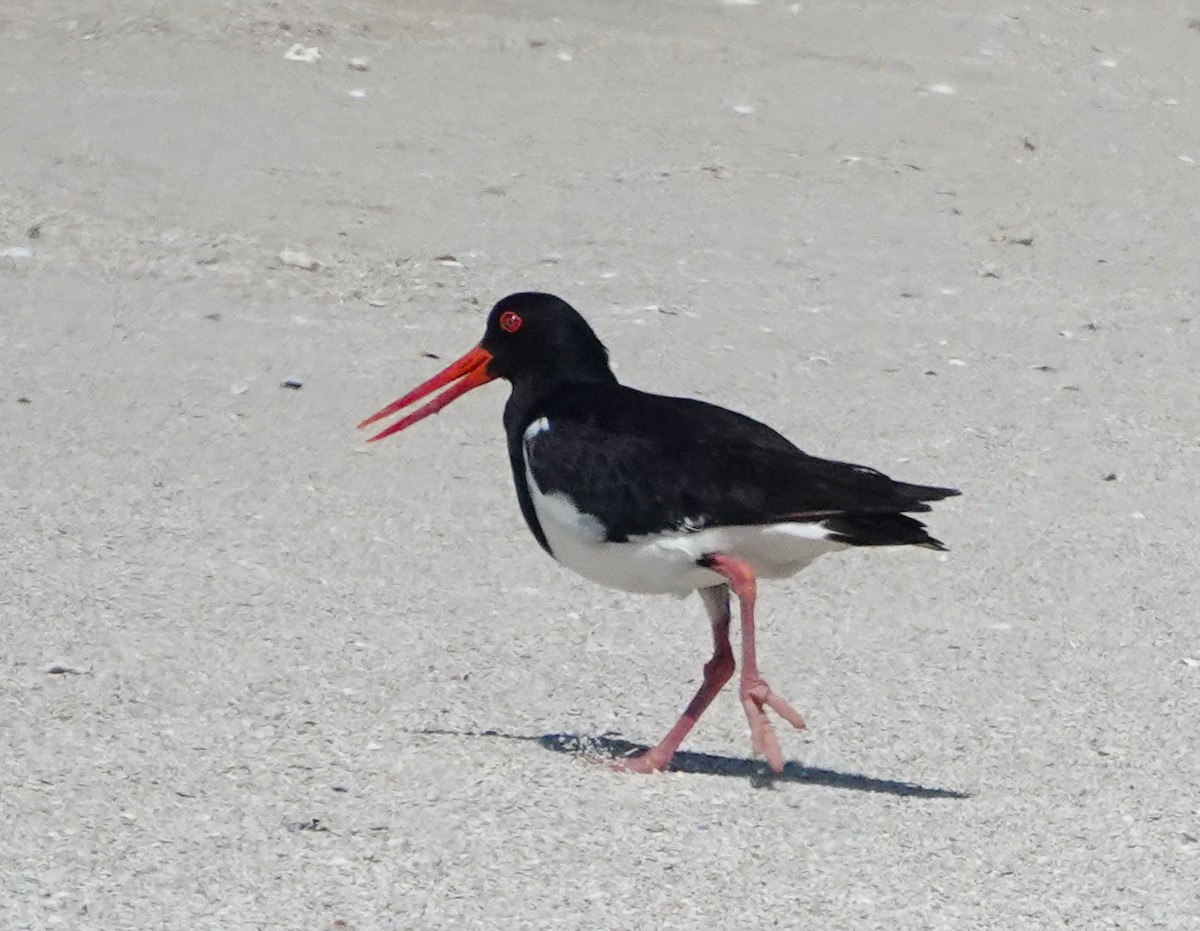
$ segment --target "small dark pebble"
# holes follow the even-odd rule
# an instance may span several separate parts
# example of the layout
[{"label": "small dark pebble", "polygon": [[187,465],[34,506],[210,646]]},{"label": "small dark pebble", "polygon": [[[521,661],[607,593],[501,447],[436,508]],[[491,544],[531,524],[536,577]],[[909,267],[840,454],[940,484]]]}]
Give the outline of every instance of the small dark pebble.
[{"label": "small dark pebble", "polygon": [[281,382],[281,387],[294,390],[298,390],[302,388],[303,384],[300,380],[294,379],[287,379]]},{"label": "small dark pebble", "polygon": [[56,664],[51,666],[47,669],[47,673],[53,675],[81,675],[81,671],[72,667]]},{"label": "small dark pebble", "polygon": [[1116,481],[1118,477],[1115,472],[1110,472],[1103,477],[1103,481],[1109,482]]},{"label": "small dark pebble", "polygon": [[31,399],[25,396],[21,396],[16,399],[17,403],[24,404],[31,404]]},{"label": "small dark pebble", "polygon": [[925,371],[923,375],[930,376],[936,376],[938,373],[934,370],[930,369]]},{"label": "small dark pebble", "polygon": [[205,315],[204,319],[211,321],[219,321],[223,319],[223,315],[218,312],[214,312]]},{"label": "small dark pebble", "polygon": [[1023,139],[1023,147],[1028,151],[1035,151],[1036,147],[1034,143],[1032,143],[1028,137]]},{"label": "small dark pebble", "polygon": [[1035,370],[1045,372],[1051,372],[1056,371],[1055,367],[1048,365],[1043,364],[1039,365],[1030,366]]},{"label": "small dark pebble", "polygon": [[41,223],[36,223],[27,228],[27,236],[31,239],[38,239],[41,234]]},{"label": "small dark pebble", "polygon": [[438,360],[441,358],[438,354],[431,352],[426,351],[422,353],[423,357]]},{"label": "small dark pebble", "polygon": [[1026,246],[1032,246],[1034,239],[1033,235],[1027,237],[1010,239],[1009,242],[1012,244]]},{"label": "small dark pebble", "polygon": [[1099,330],[1100,328],[1098,324],[1094,322],[1090,322],[1083,325],[1083,329],[1094,332]]},{"label": "small dark pebble", "polygon": [[323,824],[319,818],[313,818],[309,820],[299,822],[292,826],[292,830],[299,831],[326,832],[330,829]]},{"label": "small dark pebble", "polygon": [[333,786],[332,791],[339,793],[345,793],[349,792],[348,787],[342,786]]}]

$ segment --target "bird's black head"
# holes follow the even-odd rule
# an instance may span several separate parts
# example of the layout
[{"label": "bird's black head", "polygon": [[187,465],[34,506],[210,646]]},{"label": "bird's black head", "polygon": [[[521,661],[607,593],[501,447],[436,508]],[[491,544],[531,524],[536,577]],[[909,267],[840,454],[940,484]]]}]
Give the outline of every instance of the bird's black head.
[{"label": "bird's black head", "polygon": [[498,302],[490,312],[485,333],[480,345],[492,356],[487,368],[488,374],[514,382],[534,380],[571,381],[616,381],[609,367],[607,350],[581,315],[565,301],[551,294],[535,292],[523,292],[509,295]]},{"label": "bird's black head", "polygon": [[497,303],[490,313],[482,343],[432,377],[359,424],[360,429],[393,414],[443,388],[442,394],[370,438],[374,441],[393,434],[441,410],[455,398],[500,377],[513,383],[513,396],[529,398],[568,382],[617,382],[608,365],[608,352],[582,317],[568,303],[550,294],[529,292],[510,295]]}]

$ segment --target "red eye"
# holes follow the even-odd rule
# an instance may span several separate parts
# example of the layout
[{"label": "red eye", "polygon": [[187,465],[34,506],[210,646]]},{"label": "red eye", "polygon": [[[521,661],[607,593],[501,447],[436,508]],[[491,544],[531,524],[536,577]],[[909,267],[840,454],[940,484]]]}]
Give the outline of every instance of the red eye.
[{"label": "red eye", "polygon": [[522,326],[523,322],[522,318],[514,312],[510,311],[505,311],[499,318],[498,324],[505,332],[514,333]]}]

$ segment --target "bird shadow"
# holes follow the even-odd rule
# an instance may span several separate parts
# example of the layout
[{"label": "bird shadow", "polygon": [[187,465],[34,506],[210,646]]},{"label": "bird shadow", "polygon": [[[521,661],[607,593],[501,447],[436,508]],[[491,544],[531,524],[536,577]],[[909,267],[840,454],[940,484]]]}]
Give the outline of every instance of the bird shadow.
[{"label": "bird shadow", "polygon": [[[792,783],[823,786],[836,789],[924,799],[970,799],[971,793],[940,787],[874,777],[864,774],[802,765],[794,761],[787,762],[781,773],[774,773],[759,759],[680,751],[674,757],[666,771],[689,774],[743,778],[757,788],[769,788],[778,783]],[[648,750],[648,746],[609,735],[589,736],[562,733],[533,736],[510,734],[494,730],[471,731],[426,728],[410,729],[409,733],[425,735],[485,738],[533,743],[548,751],[580,757],[595,762],[618,762]]]}]

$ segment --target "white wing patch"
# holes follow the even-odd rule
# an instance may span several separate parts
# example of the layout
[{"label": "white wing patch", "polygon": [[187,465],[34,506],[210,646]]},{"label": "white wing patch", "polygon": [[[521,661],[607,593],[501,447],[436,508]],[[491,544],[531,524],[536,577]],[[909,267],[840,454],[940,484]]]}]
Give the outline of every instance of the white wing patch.
[{"label": "white wing patch", "polygon": [[544,416],[533,421],[528,425],[523,434],[523,442],[528,443],[542,432],[549,432],[551,428],[549,420]]}]

